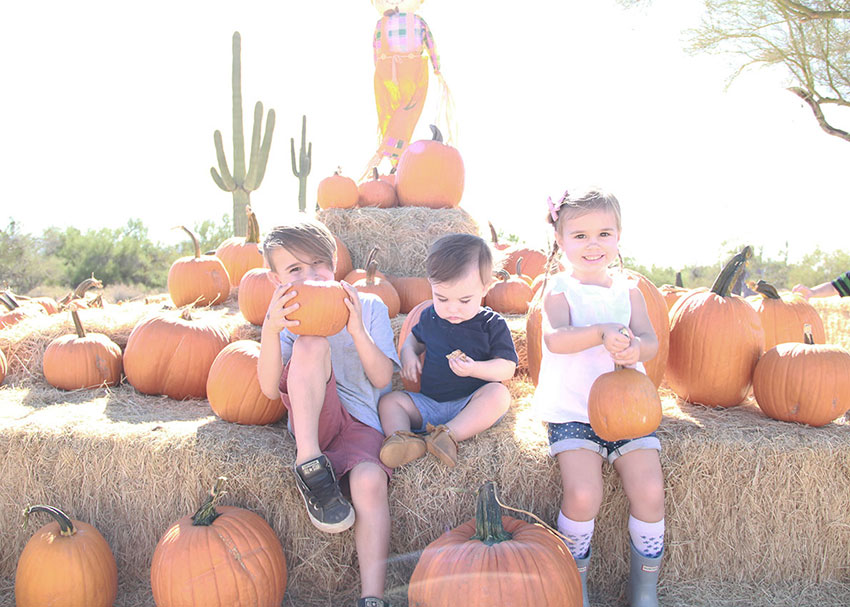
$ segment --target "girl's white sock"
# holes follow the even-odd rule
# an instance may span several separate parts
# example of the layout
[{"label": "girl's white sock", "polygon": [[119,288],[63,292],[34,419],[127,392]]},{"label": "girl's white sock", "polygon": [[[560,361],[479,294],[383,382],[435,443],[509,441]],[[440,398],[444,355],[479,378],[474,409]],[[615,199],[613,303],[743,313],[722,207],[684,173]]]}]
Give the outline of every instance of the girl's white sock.
[{"label": "girl's white sock", "polygon": [[568,549],[573,557],[577,559],[583,558],[587,555],[594,529],[595,519],[587,521],[575,521],[567,517],[559,510],[558,523],[558,530],[570,540],[567,544]]},{"label": "girl's white sock", "polygon": [[628,528],[632,543],[635,547],[638,553],[648,558],[655,558],[661,555],[664,545],[664,539],[665,521],[663,518],[659,521],[654,523],[650,523],[639,520],[630,515],[628,523]]}]

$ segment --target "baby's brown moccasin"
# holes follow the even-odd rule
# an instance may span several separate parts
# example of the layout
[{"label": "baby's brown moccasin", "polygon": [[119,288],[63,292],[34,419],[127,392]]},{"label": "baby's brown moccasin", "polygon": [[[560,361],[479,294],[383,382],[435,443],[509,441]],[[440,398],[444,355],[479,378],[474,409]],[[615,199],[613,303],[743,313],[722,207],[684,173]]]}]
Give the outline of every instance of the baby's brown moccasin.
[{"label": "baby's brown moccasin", "polygon": [[455,467],[457,463],[457,442],[451,434],[447,426],[441,425],[435,427],[429,423],[426,428],[428,433],[425,437],[425,442],[428,452],[435,456],[445,465],[449,467]]},{"label": "baby's brown moccasin", "polygon": [[384,439],[379,455],[381,462],[385,465],[391,468],[399,467],[423,456],[426,451],[426,446],[423,437],[410,432],[398,431]]}]

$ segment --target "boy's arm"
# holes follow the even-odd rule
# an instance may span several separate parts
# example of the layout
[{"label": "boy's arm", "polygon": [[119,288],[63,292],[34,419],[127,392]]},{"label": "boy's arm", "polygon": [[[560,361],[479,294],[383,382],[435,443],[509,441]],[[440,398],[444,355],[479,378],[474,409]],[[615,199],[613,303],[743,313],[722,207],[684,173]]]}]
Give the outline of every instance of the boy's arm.
[{"label": "boy's arm", "polygon": [[372,385],[380,389],[385,387],[391,382],[393,373],[393,362],[377,345],[365,327],[362,315],[362,306],[356,290],[349,284],[343,281],[342,284],[348,295],[346,302],[350,314],[347,328],[353,340],[366,375]]},{"label": "boy's arm", "polygon": [[281,351],[280,333],[285,327],[297,325],[299,321],[289,321],[285,316],[298,308],[299,303],[288,306],[288,302],[295,294],[288,291],[291,284],[278,285],[271,299],[263,324],[261,335],[261,348],[258,363],[258,378],[261,390],[265,396],[271,399],[280,398],[279,385],[283,369],[283,357]]}]

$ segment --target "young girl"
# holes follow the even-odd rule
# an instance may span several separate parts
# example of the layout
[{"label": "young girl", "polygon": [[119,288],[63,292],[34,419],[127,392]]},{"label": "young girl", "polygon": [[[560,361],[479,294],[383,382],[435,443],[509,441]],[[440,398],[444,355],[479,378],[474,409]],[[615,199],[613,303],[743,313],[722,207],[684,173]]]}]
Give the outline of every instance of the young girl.
[{"label": "young girl", "polygon": [[614,365],[632,366],[643,372],[642,362],[655,356],[658,346],[640,290],[621,272],[609,267],[620,260],[618,246],[621,232],[620,207],[615,196],[599,191],[590,191],[579,197],[564,196],[558,204],[549,199],[548,221],[556,230],[552,257],[562,250],[571,267],[552,277],[543,300],[543,354],[534,404],[538,416],[547,423],[551,455],[559,461],[563,491],[557,528],[569,539],[568,545],[581,573],[584,607],[588,606],[586,579],[594,521],[600,507],[603,491],[601,468],[606,459],[619,474],[630,504],[629,531],[631,542],[631,564],[628,596],[631,607],[657,607],[656,584],[663,548],[664,520],[663,477],[659,459],[660,443],[654,434],[637,439],[609,442],[597,437],[589,424],[587,401],[590,388],[597,376],[614,369]]}]

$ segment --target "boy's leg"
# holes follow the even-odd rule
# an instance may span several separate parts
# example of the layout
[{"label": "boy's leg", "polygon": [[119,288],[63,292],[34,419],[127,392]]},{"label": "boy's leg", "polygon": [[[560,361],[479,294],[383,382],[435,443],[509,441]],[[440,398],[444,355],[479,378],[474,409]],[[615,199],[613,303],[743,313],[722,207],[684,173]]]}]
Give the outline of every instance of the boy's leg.
[{"label": "boy's leg", "polygon": [[410,431],[412,426],[419,428],[422,423],[422,416],[407,393],[395,391],[381,397],[378,407],[382,428],[386,436],[380,451],[380,458],[384,465],[395,468],[415,460],[424,455],[426,449],[424,439]]},{"label": "boy's leg", "polygon": [[327,385],[331,375],[330,349],[327,339],[321,337],[301,336],[294,343],[287,376],[287,392],[292,410],[291,421],[296,443],[296,465],[318,457],[321,453],[319,442],[319,419],[324,402]]},{"label": "boy's leg", "polygon": [[349,485],[353,504],[357,512],[357,520],[354,528],[355,540],[361,579],[361,597],[371,597],[382,598],[384,593],[390,538],[390,518],[388,502],[388,478],[386,472],[374,462],[365,461],[356,465],[349,473]]}]

